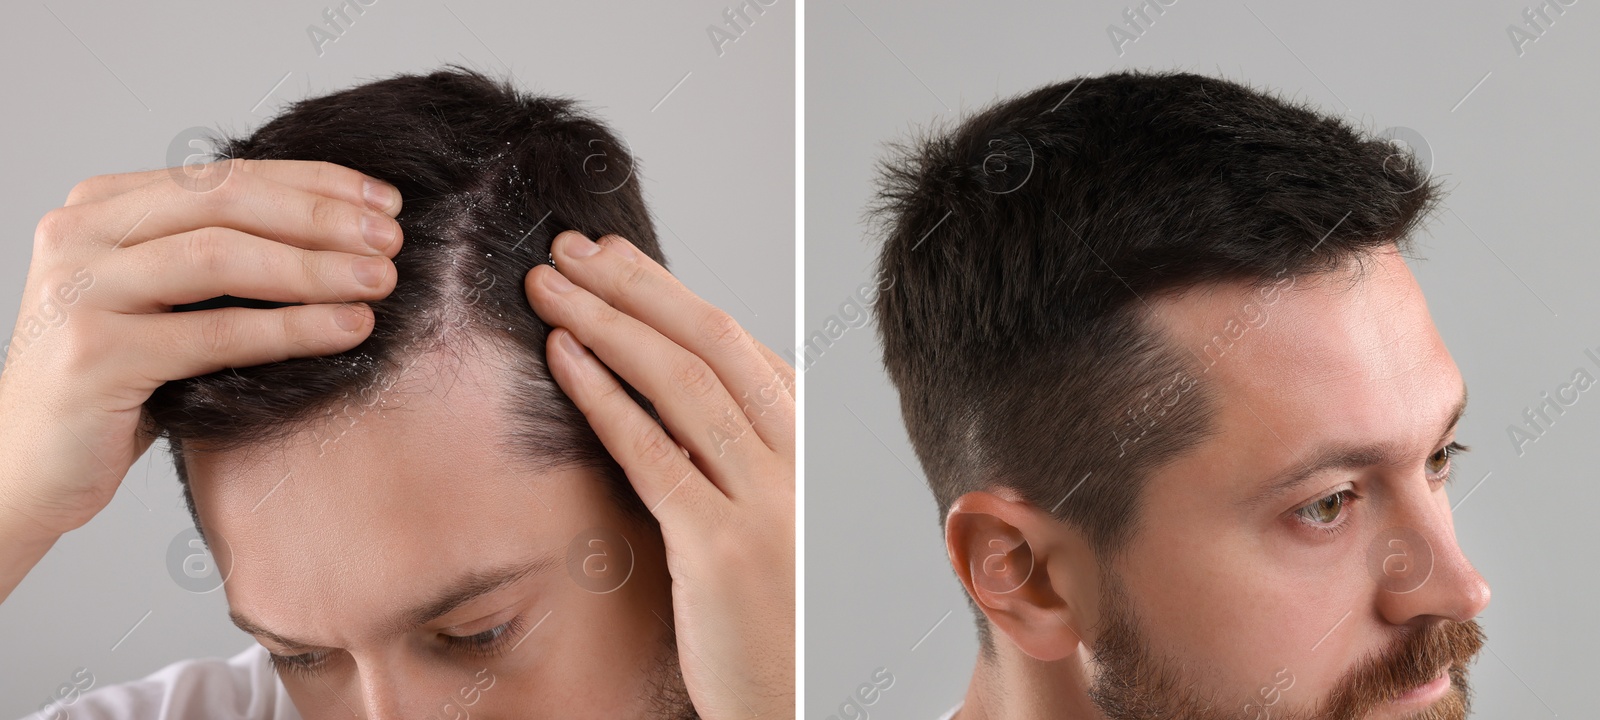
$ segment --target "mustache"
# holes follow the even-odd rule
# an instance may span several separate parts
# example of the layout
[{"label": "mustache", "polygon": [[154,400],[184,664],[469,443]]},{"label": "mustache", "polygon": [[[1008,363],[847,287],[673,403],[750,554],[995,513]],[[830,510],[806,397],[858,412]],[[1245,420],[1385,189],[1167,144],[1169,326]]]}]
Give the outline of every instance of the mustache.
[{"label": "mustache", "polygon": [[1441,671],[1448,672],[1453,684],[1452,692],[1461,694],[1460,701],[1464,706],[1467,701],[1465,684],[1466,666],[1473,661],[1484,645],[1485,636],[1477,621],[1458,622],[1448,620],[1410,632],[1393,646],[1376,656],[1369,656],[1347,673],[1328,697],[1328,710],[1317,717],[1344,719],[1363,717],[1376,707],[1438,677]]}]

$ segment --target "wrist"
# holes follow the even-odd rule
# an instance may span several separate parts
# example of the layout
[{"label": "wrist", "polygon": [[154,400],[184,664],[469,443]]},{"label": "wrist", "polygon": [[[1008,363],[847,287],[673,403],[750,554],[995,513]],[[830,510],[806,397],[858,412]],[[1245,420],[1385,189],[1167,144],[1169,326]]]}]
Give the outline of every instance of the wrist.
[{"label": "wrist", "polygon": [[35,511],[14,482],[14,474],[7,472],[0,475],[0,548],[26,549],[40,547],[47,548],[57,540],[64,532],[43,521],[40,514]]},{"label": "wrist", "polygon": [[0,601],[4,601],[32,568],[39,562],[59,538],[61,533],[55,532],[26,513],[0,497]]},{"label": "wrist", "polygon": [[7,498],[0,497],[0,546],[22,550],[37,548],[48,549],[63,533],[49,527],[32,515],[10,503]]}]

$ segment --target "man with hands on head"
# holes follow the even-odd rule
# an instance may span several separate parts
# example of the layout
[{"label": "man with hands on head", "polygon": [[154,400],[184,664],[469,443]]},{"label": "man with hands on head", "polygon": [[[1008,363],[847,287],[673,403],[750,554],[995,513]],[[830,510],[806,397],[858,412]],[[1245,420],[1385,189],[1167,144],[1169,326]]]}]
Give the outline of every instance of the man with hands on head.
[{"label": "man with hands on head", "polygon": [[[528,295],[538,312],[556,326],[549,349],[557,380],[580,407],[661,522],[673,584],[674,615],[680,633],[700,637],[706,648],[748,670],[751,677],[719,679],[706,667],[684,666],[691,695],[699,688],[733,717],[741,716],[741,693],[779,700],[770,707],[792,711],[793,696],[771,695],[792,679],[793,615],[794,372],[782,359],[620,237],[607,235],[597,243],[570,231],[556,238],[557,268],[537,266],[528,274]],[[608,367],[653,400],[668,428],[682,429],[670,436],[629,398]]]},{"label": "man with hands on head", "polygon": [[[573,174],[595,142],[616,139],[567,101],[526,96],[465,70],[384,80],[301,103],[247,139],[233,140],[197,184],[185,167],[86,179],[39,222],[18,324],[0,380],[0,594],[3,601],[60,536],[82,526],[107,506],[130,467],[161,435],[168,438],[196,527],[215,556],[234,621],[260,643],[228,660],[182,660],[142,680],[93,690],[70,706],[73,717],[370,717],[705,717],[793,716],[794,370],[666,270],[637,187]],[[330,409],[377,386],[382,389],[353,420]],[[590,564],[592,545],[627,564]],[[42,326],[36,320],[50,302],[65,319]],[[64,284],[76,289],[64,310],[55,290]]]}]

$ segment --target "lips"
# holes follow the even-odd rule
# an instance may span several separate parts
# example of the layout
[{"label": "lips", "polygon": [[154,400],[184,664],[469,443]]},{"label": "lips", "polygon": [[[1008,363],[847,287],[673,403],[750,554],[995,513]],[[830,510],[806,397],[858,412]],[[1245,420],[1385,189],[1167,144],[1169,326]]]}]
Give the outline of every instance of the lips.
[{"label": "lips", "polygon": [[1449,667],[1445,665],[1433,674],[1430,680],[1413,687],[1391,698],[1391,702],[1401,702],[1418,699],[1433,692],[1441,682],[1448,683],[1449,679],[1448,673]]}]

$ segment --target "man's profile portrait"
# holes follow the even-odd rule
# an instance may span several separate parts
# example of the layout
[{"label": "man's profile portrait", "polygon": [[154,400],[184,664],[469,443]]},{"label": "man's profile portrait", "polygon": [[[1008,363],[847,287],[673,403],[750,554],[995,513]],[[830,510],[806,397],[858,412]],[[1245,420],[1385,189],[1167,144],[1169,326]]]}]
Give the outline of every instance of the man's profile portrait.
[{"label": "man's profile portrait", "polygon": [[1124,71],[1065,80],[1000,101],[906,142],[884,159],[874,211],[881,233],[877,269],[884,282],[873,306],[887,372],[897,391],[907,432],[938,506],[949,563],[969,596],[979,631],[980,655],[956,718],[1404,718],[1460,720],[1470,708],[1469,668],[1486,641],[1474,618],[1488,605],[1490,588],[1459,549],[1445,488],[1463,444],[1454,435],[1468,392],[1407,263],[1417,234],[1443,202],[1444,184],[1406,148],[1335,116],[1237,82],[1184,72]]}]

